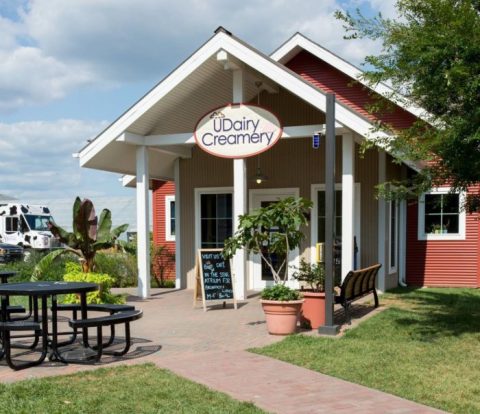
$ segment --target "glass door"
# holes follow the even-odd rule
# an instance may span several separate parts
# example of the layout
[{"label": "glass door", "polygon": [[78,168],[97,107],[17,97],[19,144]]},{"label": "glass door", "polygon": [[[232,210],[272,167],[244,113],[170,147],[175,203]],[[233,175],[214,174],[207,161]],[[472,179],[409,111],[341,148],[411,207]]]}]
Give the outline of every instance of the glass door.
[{"label": "glass door", "polygon": [[[250,288],[254,290],[260,290],[269,285],[273,285],[273,276],[270,268],[261,258],[259,254],[255,255],[251,255],[249,262],[249,280]],[[298,189],[269,189],[265,190],[250,190],[250,212],[261,207],[266,207],[272,203],[291,196],[298,197]],[[287,271],[290,276],[293,272],[292,266],[298,266],[299,260],[299,250],[296,249],[288,254]],[[274,268],[279,269],[285,258],[275,254],[268,253],[268,241],[262,248],[265,255],[270,255]],[[288,281],[287,284],[292,287],[297,287],[298,283],[294,281]]]}]

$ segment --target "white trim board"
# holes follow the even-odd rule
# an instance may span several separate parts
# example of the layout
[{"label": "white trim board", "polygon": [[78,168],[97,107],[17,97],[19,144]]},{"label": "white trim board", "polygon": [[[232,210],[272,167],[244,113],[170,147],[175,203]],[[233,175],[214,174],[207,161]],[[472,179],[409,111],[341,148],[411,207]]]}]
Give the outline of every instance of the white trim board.
[{"label": "white trim board", "polygon": [[[159,148],[164,152],[178,155],[184,158],[190,158],[190,146],[194,146],[195,142],[194,133],[160,134],[143,136],[126,132],[117,137],[116,141],[126,143],[133,145],[147,145],[153,148]],[[311,137],[316,132],[320,131],[323,133],[325,129],[325,124],[312,124],[308,125],[286,126],[283,128],[281,138],[287,139]],[[342,135],[350,131],[346,128],[342,127],[338,122],[335,125],[336,130],[335,135]],[[180,148],[187,145],[187,147]]]}]

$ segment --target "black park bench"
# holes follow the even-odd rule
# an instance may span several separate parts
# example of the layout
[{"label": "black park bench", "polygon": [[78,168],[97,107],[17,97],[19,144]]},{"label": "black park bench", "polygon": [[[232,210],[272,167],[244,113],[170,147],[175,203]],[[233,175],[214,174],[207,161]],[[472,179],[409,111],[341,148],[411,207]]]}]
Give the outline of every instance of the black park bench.
[{"label": "black park bench", "polygon": [[374,294],[375,308],[379,307],[378,295],[376,291],[376,280],[378,272],[381,267],[381,264],[377,264],[366,268],[353,271],[348,273],[341,286],[339,295],[335,297],[335,303],[341,304],[344,309],[347,322],[351,324],[350,306],[352,302],[371,293]]}]

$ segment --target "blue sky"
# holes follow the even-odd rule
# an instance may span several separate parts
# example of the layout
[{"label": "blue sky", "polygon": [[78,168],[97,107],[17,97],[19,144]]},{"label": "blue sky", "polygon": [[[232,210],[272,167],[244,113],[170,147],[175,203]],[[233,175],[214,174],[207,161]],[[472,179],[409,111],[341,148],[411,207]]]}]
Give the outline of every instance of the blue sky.
[{"label": "blue sky", "polygon": [[336,9],[354,10],[358,7],[367,14],[380,11],[387,16],[394,16],[393,1],[371,0],[298,0],[244,0],[240,2],[221,0],[137,0],[133,2],[124,0],[0,0],[0,194],[7,194],[24,200],[35,199],[73,198],[77,195],[90,198],[121,195],[134,196],[132,190],[122,188],[116,174],[81,169],[71,155],[85,145],[86,140],[95,136],[211,36],[216,27],[222,25],[239,37],[266,53],[270,53],[295,32],[299,31],[355,64],[360,64],[364,56],[377,50],[379,45],[366,41],[344,41],[342,25],[332,17]]}]

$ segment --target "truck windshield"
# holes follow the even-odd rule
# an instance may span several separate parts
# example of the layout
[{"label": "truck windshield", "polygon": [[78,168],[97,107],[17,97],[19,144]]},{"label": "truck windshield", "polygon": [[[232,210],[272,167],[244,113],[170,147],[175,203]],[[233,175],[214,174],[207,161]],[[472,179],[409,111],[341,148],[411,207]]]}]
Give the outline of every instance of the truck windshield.
[{"label": "truck windshield", "polygon": [[41,215],[25,214],[25,218],[29,226],[32,231],[45,231],[49,230],[48,226],[48,222],[53,220],[52,216]]}]

